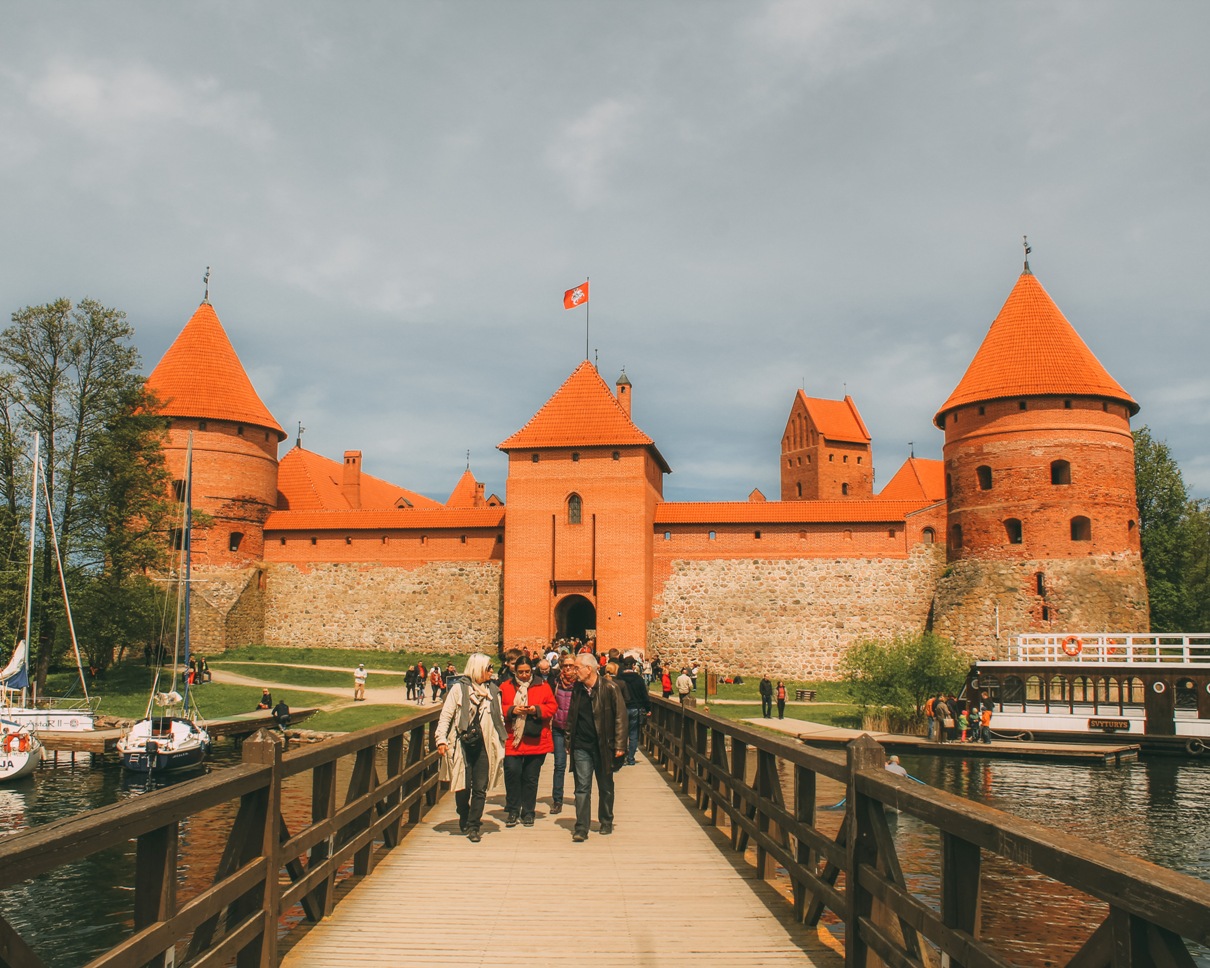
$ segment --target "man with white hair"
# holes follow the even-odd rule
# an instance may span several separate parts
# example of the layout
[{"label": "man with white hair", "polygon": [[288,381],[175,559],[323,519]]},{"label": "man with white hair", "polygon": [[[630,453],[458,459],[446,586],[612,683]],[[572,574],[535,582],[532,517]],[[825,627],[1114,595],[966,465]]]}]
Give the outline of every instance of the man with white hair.
[{"label": "man with white hair", "polygon": [[567,725],[569,749],[574,771],[576,815],[573,842],[584,842],[587,838],[591,821],[591,798],[594,775],[598,788],[599,833],[606,836],[612,833],[614,817],[614,771],[626,755],[628,736],[628,716],[622,690],[615,681],[600,674],[597,660],[590,654],[578,654],[575,660],[578,680],[573,690]]}]

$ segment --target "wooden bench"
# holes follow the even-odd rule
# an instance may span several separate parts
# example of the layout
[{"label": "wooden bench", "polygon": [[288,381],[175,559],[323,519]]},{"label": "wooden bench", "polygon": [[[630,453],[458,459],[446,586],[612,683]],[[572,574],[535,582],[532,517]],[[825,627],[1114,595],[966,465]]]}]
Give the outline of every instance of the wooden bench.
[{"label": "wooden bench", "polygon": [[796,689],[795,694],[796,701],[806,701],[811,702],[815,701],[816,691],[809,689]]}]

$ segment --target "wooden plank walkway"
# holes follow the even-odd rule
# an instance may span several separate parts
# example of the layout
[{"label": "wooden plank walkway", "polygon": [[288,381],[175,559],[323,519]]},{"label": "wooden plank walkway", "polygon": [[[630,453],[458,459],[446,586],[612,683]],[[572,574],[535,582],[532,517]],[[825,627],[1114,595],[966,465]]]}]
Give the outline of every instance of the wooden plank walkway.
[{"label": "wooden plank walkway", "polygon": [[840,946],[825,928],[806,928],[793,922],[791,905],[733,856],[720,851],[721,833],[702,825],[661,772],[646,760],[618,772],[615,832],[606,838],[597,833],[595,820],[587,843],[573,844],[574,804],[568,800],[561,815],[548,816],[553,756],[546,758],[535,826],[504,828],[503,794],[489,798],[480,845],[458,834],[452,794],[447,794],[416,829],[340,902],[331,918],[307,930],[281,961],[286,968],[396,966],[531,966],[568,960],[578,966],[714,966],[736,968],[796,965],[841,968]]}]

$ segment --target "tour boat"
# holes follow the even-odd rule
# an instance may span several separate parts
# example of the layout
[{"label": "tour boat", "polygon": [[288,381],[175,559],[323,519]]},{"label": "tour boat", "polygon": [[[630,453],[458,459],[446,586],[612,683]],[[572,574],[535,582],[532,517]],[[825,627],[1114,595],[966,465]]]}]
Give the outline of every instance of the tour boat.
[{"label": "tour boat", "polygon": [[[168,688],[160,692],[161,679],[168,671],[158,662],[145,717],[134,724],[118,741],[117,746],[124,768],[133,772],[158,774],[196,768],[203,765],[212,743],[209,734],[200,722],[195,703],[191,708],[188,676],[184,678],[184,695],[175,691],[179,668],[189,668],[190,638],[189,634],[191,563],[191,535],[192,523],[191,500],[192,434],[187,445],[182,512],[180,555],[173,584],[175,591],[175,623],[171,677]],[[183,662],[178,666],[179,648],[183,643]],[[165,651],[157,648],[157,656]]]},{"label": "tour boat", "polygon": [[[34,440],[26,594],[25,635],[19,641],[8,663],[0,673],[0,716],[22,728],[34,731],[87,731],[95,728],[95,710],[93,701],[89,696],[66,588],[54,521],[44,475],[40,477],[39,436],[35,433]],[[81,693],[80,697],[39,697],[31,687],[29,672],[29,646],[34,593],[35,552],[39,485],[42,492],[47,513],[48,538],[54,550],[65,610],[67,626],[75,655]]]},{"label": "tour boat", "polygon": [[1109,740],[1137,743],[1146,749],[1210,756],[1210,634],[1146,634],[1068,633],[1064,634],[1017,636],[1010,647],[1008,660],[975,661],[968,674],[963,696],[969,699],[985,696],[993,702],[992,731],[1012,738],[1074,741]]},{"label": "tour boat", "polygon": [[27,725],[6,719],[0,719],[0,781],[6,782],[24,777],[34,771],[43,758],[44,750],[34,731]]}]

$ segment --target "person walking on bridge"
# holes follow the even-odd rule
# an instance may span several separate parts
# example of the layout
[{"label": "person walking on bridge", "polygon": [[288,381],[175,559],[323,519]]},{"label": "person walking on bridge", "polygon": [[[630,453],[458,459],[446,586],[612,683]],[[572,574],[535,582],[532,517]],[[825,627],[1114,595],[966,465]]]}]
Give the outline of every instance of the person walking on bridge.
[{"label": "person walking on bridge", "polygon": [[439,775],[441,780],[449,782],[454,793],[460,828],[470,841],[477,843],[481,840],[481,822],[487,794],[498,786],[503,773],[504,745],[506,736],[499,689],[491,680],[491,660],[481,652],[469,656],[457,689],[451,690],[443,705],[436,732],[436,748],[440,756]]},{"label": "person walking on bridge", "polygon": [[577,683],[573,691],[568,722],[570,746],[575,785],[576,816],[573,843],[587,840],[591,821],[591,799],[594,776],[598,787],[599,834],[612,834],[614,818],[614,769],[626,755],[628,720],[624,698],[617,682],[599,674],[598,663],[590,653],[576,656]]},{"label": "person walking on bridge", "polygon": [[549,686],[544,682],[534,682],[531,659],[523,655],[514,664],[514,679],[501,687],[501,700],[505,718],[506,732],[504,774],[506,792],[507,826],[513,828],[518,822],[531,827],[535,820],[535,807],[540,774],[546,754],[554,750],[550,724],[557,710],[557,702]]}]

